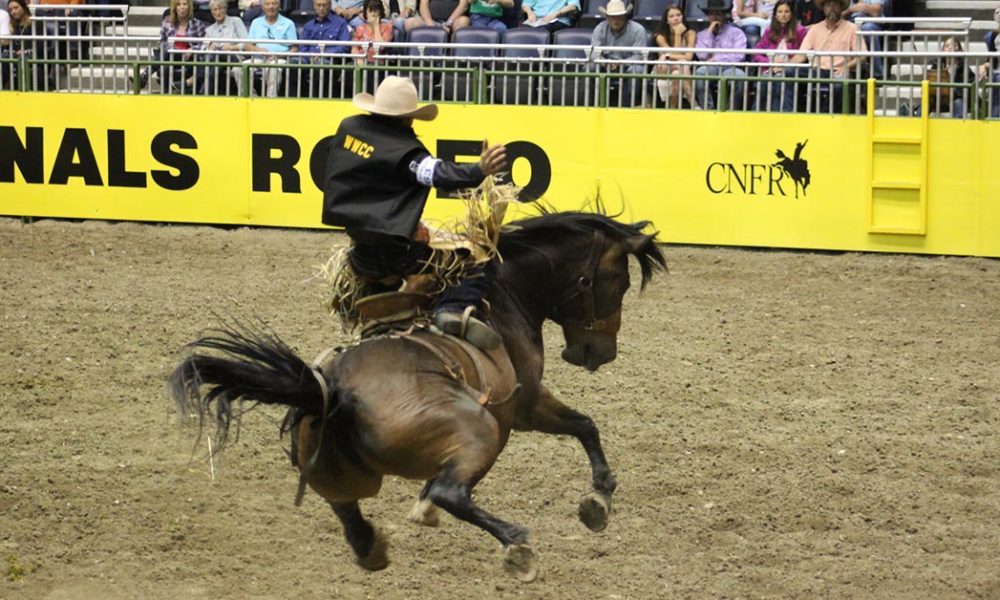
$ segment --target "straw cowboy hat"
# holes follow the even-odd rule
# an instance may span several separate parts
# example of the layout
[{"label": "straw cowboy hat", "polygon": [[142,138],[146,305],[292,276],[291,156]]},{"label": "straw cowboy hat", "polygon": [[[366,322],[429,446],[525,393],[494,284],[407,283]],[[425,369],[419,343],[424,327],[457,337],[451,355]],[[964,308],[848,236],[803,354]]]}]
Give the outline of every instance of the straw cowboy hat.
[{"label": "straw cowboy hat", "polygon": [[379,115],[404,118],[409,117],[416,119],[428,121],[433,120],[437,115],[439,107],[435,104],[429,104],[419,107],[417,103],[418,97],[416,88],[410,79],[396,76],[387,76],[376,89],[374,96],[365,92],[353,96],[353,104],[360,109]]},{"label": "straw cowboy hat", "polygon": [[622,0],[610,0],[607,4],[606,8],[602,6],[597,9],[606,16],[618,16],[625,15],[632,11],[632,4],[626,6]]},{"label": "straw cowboy hat", "polygon": [[725,1],[727,0],[708,0],[706,4],[700,5],[698,6],[704,13],[708,13],[710,11],[719,11],[725,13],[730,13],[732,10],[732,4]]}]

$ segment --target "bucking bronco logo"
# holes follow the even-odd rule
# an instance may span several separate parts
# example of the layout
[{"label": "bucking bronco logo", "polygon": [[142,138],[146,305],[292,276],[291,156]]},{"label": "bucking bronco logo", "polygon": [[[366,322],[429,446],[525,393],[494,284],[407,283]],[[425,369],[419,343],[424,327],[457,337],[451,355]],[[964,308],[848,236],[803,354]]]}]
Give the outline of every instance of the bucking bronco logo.
[{"label": "bucking bronco logo", "polygon": [[806,189],[810,182],[810,173],[808,167],[808,163],[805,159],[801,158],[801,154],[808,141],[808,140],[796,144],[794,154],[792,158],[787,157],[781,149],[777,149],[775,153],[779,160],[775,162],[772,166],[781,168],[787,176],[791,178],[795,184],[795,197],[798,198],[800,187],[804,197],[806,194]]}]

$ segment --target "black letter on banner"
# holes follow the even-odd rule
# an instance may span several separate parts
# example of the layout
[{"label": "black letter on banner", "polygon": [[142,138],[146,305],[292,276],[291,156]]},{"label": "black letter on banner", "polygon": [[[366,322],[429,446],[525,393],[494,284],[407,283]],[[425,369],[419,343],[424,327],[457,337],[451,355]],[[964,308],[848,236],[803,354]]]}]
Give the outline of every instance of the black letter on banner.
[{"label": "black letter on banner", "polygon": [[155,183],[166,190],[180,191],[192,188],[198,181],[200,174],[200,168],[196,160],[189,156],[175,152],[172,146],[189,149],[197,149],[197,142],[188,132],[174,130],[169,130],[158,133],[151,142],[150,148],[153,158],[163,165],[178,170],[177,175],[173,175],[169,170],[152,170],[151,175]]},{"label": "black letter on banner", "polygon": [[[57,154],[49,180],[49,184],[67,184],[69,177],[83,177],[85,185],[102,186],[103,182],[89,138],[85,129],[75,128],[67,128],[65,132]],[[72,162],[78,156],[80,162]]]},{"label": "black letter on banner", "polygon": [[25,141],[23,145],[13,126],[0,127],[0,181],[14,183],[14,165],[16,164],[22,176],[27,183],[44,183],[43,162],[43,129],[39,127],[26,127]]},{"label": "black letter on banner", "polygon": [[107,134],[108,144],[108,185],[112,187],[123,187],[146,188],[146,180],[145,172],[131,172],[126,169],[125,148],[125,130],[108,130]]},{"label": "black letter on banner", "polygon": [[[454,140],[438,140],[437,147],[437,158],[452,162],[459,162],[455,159],[459,156],[472,156],[476,157],[476,163],[482,151],[482,141]],[[456,189],[448,191],[438,189],[437,194],[438,198],[448,198],[459,199],[461,196]]]},{"label": "black letter on banner", "polygon": [[551,166],[546,153],[541,147],[533,143],[525,141],[517,141],[506,144],[509,171],[504,173],[501,182],[509,184],[512,180],[511,175],[515,161],[519,158],[526,158],[531,166],[531,173],[530,180],[522,186],[522,190],[518,197],[520,202],[530,202],[536,200],[546,192],[551,180]]},{"label": "black letter on banner", "polygon": [[713,168],[717,167],[721,167],[725,173],[726,168],[724,163],[715,162],[709,165],[709,166],[706,170],[706,174],[705,178],[706,182],[706,185],[711,192],[715,194],[718,194],[726,191],[726,186],[724,186],[718,190],[712,187],[711,180],[711,175]]},{"label": "black letter on banner", "polygon": [[335,136],[331,135],[320,140],[315,146],[310,157],[310,175],[315,186],[321,191],[325,190],[326,170],[330,143]]},{"label": "black letter on banner", "polygon": [[[252,134],[252,190],[259,192],[270,192],[270,175],[275,172],[281,176],[281,192],[286,193],[301,193],[299,173],[295,170],[295,164],[299,161],[301,154],[300,147],[297,141],[290,136],[274,134]],[[276,158],[272,157],[270,152],[274,149],[281,150],[281,155]]]}]

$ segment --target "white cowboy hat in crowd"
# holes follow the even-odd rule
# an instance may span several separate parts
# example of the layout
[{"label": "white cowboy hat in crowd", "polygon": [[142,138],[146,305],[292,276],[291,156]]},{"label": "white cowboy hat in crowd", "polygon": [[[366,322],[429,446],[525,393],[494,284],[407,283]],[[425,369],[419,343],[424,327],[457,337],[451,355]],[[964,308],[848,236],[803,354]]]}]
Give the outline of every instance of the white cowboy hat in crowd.
[{"label": "white cowboy hat in crowd", "polygon": [[397,76],[387,76],[376,89],[374,96],[365,92],[353,96],[353,104],[360,109],[379,115],[394,117],[411,117],[415,119],[428,121],[433,120],[437,115],[439,107],[435,104],[428,104],[418,108],[418,96],[416,88],[410,79]]},{"label": "white cowboy hat in crowd", "polygon": [[628,14],[633,8],[630,3],[627,7],[622,0],[609,0],[606,7],[598,7],[600,12],[607,16],[619,16]]}]

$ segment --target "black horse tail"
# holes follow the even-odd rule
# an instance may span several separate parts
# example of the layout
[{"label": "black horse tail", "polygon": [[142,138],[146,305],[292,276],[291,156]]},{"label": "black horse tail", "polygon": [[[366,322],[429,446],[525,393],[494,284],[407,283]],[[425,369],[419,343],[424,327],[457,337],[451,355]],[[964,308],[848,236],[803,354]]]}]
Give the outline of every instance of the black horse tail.
[{"label": "black horse tail", "polygon": [[[349,394],[332,382],[327,382],[320,373],[302,360],[276,334],[262,326],[256,330],[251,326],[236,323],[209,330],[199,339],[185,346],[193,353],[178,366],[169,378],[168,387],[180,415],[186,419],[196,415],[199,421],[199,437],[207,419],[213,412],[216,425],[216,451],[221,451],[227,441],[229,429],[235,418],[237,425],[243,412],[242,403],[247,402],[287,406],[295,410],[290,413],[296,422],[307,414],[333,420],[333,412],[343,412],[349,402]],[[222,356],[197,353],[201,349],[217,351]],[[240,404],[235,414],[233,404]],[[291,422],[287,418],[283,430]]]}]

